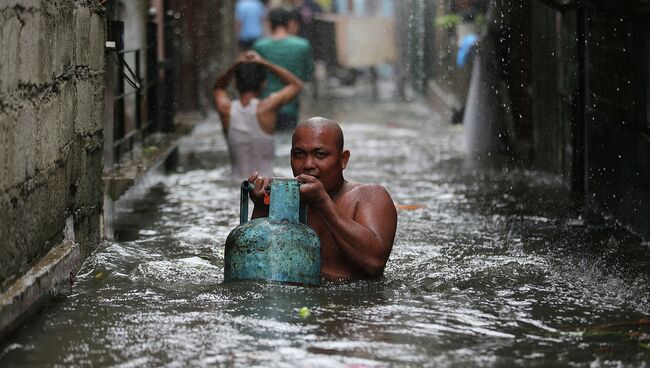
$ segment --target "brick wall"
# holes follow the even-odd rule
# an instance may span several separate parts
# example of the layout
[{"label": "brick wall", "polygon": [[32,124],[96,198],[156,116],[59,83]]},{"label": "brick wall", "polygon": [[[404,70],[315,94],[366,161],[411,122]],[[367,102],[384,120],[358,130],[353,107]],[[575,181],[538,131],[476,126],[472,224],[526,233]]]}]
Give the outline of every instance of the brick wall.
[{"label": "brick wall", "polygon": [[98,241],[102,193],[103,103],[104,87],[104,21],[98,2],[83,0],[3,0],[0,4],[0,115],[0,292],[50,249],[61,241],[66,218],[73,216],[76,239],[86,250]]}]

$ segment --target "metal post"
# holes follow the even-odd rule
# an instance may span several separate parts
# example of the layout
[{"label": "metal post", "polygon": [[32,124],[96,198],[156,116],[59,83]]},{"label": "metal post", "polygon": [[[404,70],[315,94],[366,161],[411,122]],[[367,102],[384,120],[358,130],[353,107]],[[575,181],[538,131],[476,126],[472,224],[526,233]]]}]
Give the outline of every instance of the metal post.
[{"label": "metal post", "polygon": [[248,199],[249,191],[252,190],[252,183],[248,182],[249,181],[244,181],[241,186],[240,205],[240,225],[246,223],[248,220],[248,204],[249,200]]},{"label": "metal post", "polygon": [[174,26],[175,28],[174,12],[170,5],[168,0],[165,0],[164,7],[166,11],[164,18],[164,52],[165,56],[164,65],[164,81],[161,87],[162,92],[160,97],[162,102],[161,104],[162,110],[160,114],[161,118],[160,131],[165,132],[174,132],[174,118],[175,110],[174,91],[175,85],[174,81],[175,77],[174,72],[178,64],[174,62],[177,57],[174,46]]},{"label": "metal post", "polygon": [[[114,110],[114,84],[116,72],[115,63],[112,62],[112,51],[107,49],[105,52],[106,67],[106,71],[104,75],[105,90],[104,91],[104,111],[105,115],[104,126],[104,172],[107,173],[112,170],[114,163],[114,151],[113,146],[115,129],[114,126],[115,121]],[[107,41],[115,42],[113,35],[112,22],[107,19]]]},{"label": "metal post", "polygon": [[587,145],[588,142],[586,112],[586,100],[585,96],[586,90],[586,61],[586,23],[587,19],[586,14],[584,0],[577,1],[576,16],[576,20],[577,28],[576,32],[577,44],[578,73],[576,100],[576,112],[575,119],[573,123],[573,138],[574,154],[571,186],[573,191],[579,194],[585,193],[588,186],[588,171],[589,167],[587,159],[588,150]]},{"label": "metal post", "polygon": [[158,130],[160,118],[158,115],[159,110],[158,97],[159,80],[157,66],[158,68],[157,56],[158,58],[157,37],[158,33],[156,23],[152,22],[147,22],[147,58],[146,81],[145,85],[147,98],[147,121],[145,133],[153,132]]},{"label": "metal post", "polygon": [[[122,58],[116,58],[118,54],[124,50],[124,22],[116,21],[112,21],[111,24],[113,40],[117,43],[112,56],[113,60],[118,66],[115,70],[115,80],[117,89],[113,89],[114,95],[122,96],[124,93],[124,80],[123,76],[124,72],[124,65],[120,60]],[[123,138],[125,134],[125,111],[124,98],[114,99],[113,110],[114,121],[113,128],[113,141],[119,140]],[[112,151],[114,156],[113,163],[120,163],[121,147],[113,147]]]},{"label": "metal post", "polygon": [[138,138],[143,144],[144,136],[141,131],[142,125],[142,94],[144,93],[144,89],[142,88],[141,67],[141,49],[137,49],[134,56],[135,58],[135,72],[136,82],[138,86],[137,90],[135,94],[135,121]]}]

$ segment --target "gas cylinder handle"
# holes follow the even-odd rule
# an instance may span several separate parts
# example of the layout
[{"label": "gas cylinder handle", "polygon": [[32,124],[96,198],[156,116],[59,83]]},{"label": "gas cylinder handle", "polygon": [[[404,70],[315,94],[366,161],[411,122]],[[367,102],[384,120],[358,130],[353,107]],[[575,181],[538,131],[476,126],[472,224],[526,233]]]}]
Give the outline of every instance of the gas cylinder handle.
[{"label": "gas cylinder handle", "polygon": [[[299,210],[299,222],[305,225],[307,225],[307,208],[306,204],[302,201],[300,201]],[[298,182],[299,186],[303,184],[300,182]]]},{"label": "gas cylinder handle", "polygon": [[242,183],[241,187],[240,208],[240,225],[246,223],[248,220],[248,211],[249,195],[249,191],[253,188],[253,184],[246,180]]},{"label": "gas cylinder handle", "polygon": [[307,205],[301,202],[299,208],[299,222],[305,225],[307,225]]}]

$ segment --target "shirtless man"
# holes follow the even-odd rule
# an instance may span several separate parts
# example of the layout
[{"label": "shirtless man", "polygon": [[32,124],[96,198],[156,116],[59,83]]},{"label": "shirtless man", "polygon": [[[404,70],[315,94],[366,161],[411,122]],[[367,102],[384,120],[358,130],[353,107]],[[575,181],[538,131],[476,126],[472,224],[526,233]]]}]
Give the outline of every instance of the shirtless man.
[{"label": "shirtless man", "polygon": [[[351,183],[344,179],[343,171],[346,167],[351,153],[344,149],[344,140],[342,130],[336,122],[325,118],[315,117],[304,121],[297,126],[293,134],[291,154],[291,164],[294,176],[301,182],[300,190],[301,198],[308,206],[307,220],[309,226],[320,236],[321,246],[321,274],[327,279],[370,278],[382,275],[392,249],[396,230],[397,214],[394,204],[388,192],[382,187],[378,185]],[[248,179],[255,184],[250,196],[254,203],[253,218],[268,216],[268,207],[263,200],[265,188],[270,187],[270,178],[259,177],[255,174]]]},{"label": "shirtless man", "polygon": [[[273,134],[276,129],[279,109],[296,97],[303,87],[302,81],[286,69],[271,63],[261,57],[252,50],[242,54],[234,64],[220,75],[215,83],[214,98],[228,147],[231,164],[231,180],[238,183],[252,172],[256,171],[266,175],[273,175],[273,164],[275,153],[275,148]],[[284,85],[281,89],[263,99],[259,98],[265,83],[265,70],[271,71]],[[228,85],[234,76],[238,93],[238,99],[232,101],[228,89]]]}]

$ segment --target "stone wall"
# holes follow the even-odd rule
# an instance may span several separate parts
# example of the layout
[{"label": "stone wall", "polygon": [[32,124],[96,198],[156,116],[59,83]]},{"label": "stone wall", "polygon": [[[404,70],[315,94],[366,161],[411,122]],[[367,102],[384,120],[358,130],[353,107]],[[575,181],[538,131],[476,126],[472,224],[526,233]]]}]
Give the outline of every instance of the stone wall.
[{"label": "stone wall", "polygon": [[63,239],[66,220],[73,219],[75,240],[82,245],[82,254],[99,241],[102,192],[103,105],[104,89],[104,19],[98,1],[82,0],[0,0],[0,115],[0,293]]}]

